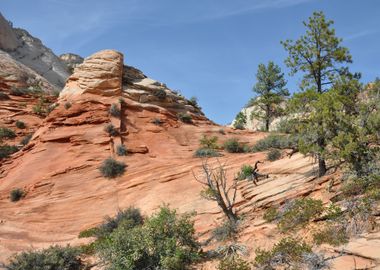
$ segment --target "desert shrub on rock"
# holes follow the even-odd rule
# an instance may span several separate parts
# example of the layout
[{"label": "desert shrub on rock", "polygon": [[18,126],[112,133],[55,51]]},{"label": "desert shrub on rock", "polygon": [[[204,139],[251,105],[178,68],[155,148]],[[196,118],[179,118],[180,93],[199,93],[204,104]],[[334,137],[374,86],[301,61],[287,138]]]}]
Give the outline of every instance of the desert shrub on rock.
[{"label": "desert shrub on rock", "polygon": [[117,104],[112,104],[109,111],[111,115],[115,117],[120,118],[121,113],[119,107],[118,108]]},{"label": "desert shrub on rock", "polygon": [[21,129],[25,129],[26,128],[26,124],[22,121],[21,120],[17,120],[15,124],[17,128]]},{"label": "desert shrub on rock", "polygon": [[192,118],[190,114],[186,113],[179,113],[177,116],[179,120],[183,122],[184,123],[186,123],[191,124],[192,122]]},{"label": "desert shrub on rock", "polygon": [[8,95],[2,92],[0,92],[0,100],[9,100],[10,98]]},{"label": "desert shrub on rock", "polygon": [[345,228],[342,224],[337,224],[329,223],[331,224],[327,224],[324,228],[319,230],[313,234],[313,240],[315,244],[320,245],[325,243],[334,246],[340,246],[340,245],[348,243],[349,239],[349,237]]},{"label": "desert shrub on rock", "polygon": [[217,270],[249,270],[251,269],[251,265],[246,261],[239,256],[232,256],[224,258],[218,263]]},{"label": "desert shrub on rock", "polygon": [[158,89],[154,91],[153,94],[156,97],[160,100],[165,100],[167,95],[166,91],[163,89]]},{"label": "desert shrub on rock", "polygon": [[213,149],[205,148],[200,148],[196,150],[194,154],[195,157],[205,158],[206,157],[219,157],[222,155],[219,152]]},{"label": "desert shrub on rock", "polygon": [[14,131],[8,128],[4,127],[0,127],[0,140],[5,139],[11,139],[16,137],[16,135]]},{"label": "desert shrub on rock", "polygon": [[292,149],[296,147],[297,138],[295,136],[285,135],[278,135],[272,134],[263,139],[259,140],[252,148],[253,153],[254,152],[259,152],[268,150],[273,149],[288,149],[286,148]]},{"label": "desert shrub on rock", "polygon": [[10,90],[10,94],[14,96],[23,96],[28,94],[29,92],[29,90],[28,89],[14,88],[13,88]]},{"label": "desert shrub on rock", "polygon": [[241,130],[245,129],[245,126],[247,122],[247,117],[245,113],[241,112],[240,112],[236,115],[234,125],[234,128],[239,129],[243,129]]},{"label": "desert shrub on rock", "polygon": [[97,249],[99,256],[105,263],[109,269],[160,269],[181,270],[199,258],[199,245],[195,238],[195,231],[193,222],[191,220],[191,215],[180,215],[167,207],[161,207],[158,213],[145,220],[143,224],[132,228],[123,224],[117,227]]},{"label": "desert shrub on rock", "polygon": [[117,146],[116,151],[117,155],[120,156],[126,156],[128,153],[126,146],[122,144],[121,144]]},{"label": "desert shrub on rock", "polygon": [[121,176],[125,173],[126,164],[122,162],[116,161],[115,159],[111,158],[107,158],[102,164],[99,169],[102,175],[107,178],[112,179]]},{"label": "desert shrub on rock", "polygon": [[239,221],[235,221],[227,220],[225,222],[220,225],[220,226],[215,228],[212,232],[212,234],[213,238],[217,241],[223,241],[230,240],[235,238],[238,232],[238,229]]},{"label": "desert shrub on rock", "polygon": [[80,257],[80,253],[78,249],[73,248],[69,246],[65,247],[56,246],[52,246],[44,250],[27,251],[23,252],[16,255],[11,258],[10,262],[6,265],[6,269],[13,270],[40,270],[44,269],[51,270],[80,270],[85,269],[85,264],[81,261]]},{"label": "desert shrub on rock", "polygon": [[280,151],[277,149],[274,149],[270,150],[267,154],[267,158],[269,161],[273,161],[277,160],[281,158],[281,151]]},{"label": "desert shrub on rock", "polygon": [[70,109],[72,107],[72,103],[70,102],[65,102],[64,107],[66,110]]},{"label": "desert shrub on rock", "polygon": [[29,134],[24,137],[23,138],[20,143],[25,146],[26,145],[28,144],[31,139],[33,135],[34,134]]},{"label": "desert shrub on rock", "polygon": [[278,219],[279,217],[279,213],[277,209],[277,208],[274,207],[270,207],[264,212],[263,219],[268,222],[272,222]]},{"label": "desert shrub on rock", "polygon": [[218,144],[218,137],[216,136],[210,136],[203,135],[199,142],[200,142],[200,146],[203,148],[213,149],[217,149],[219,147]]},{"label": "desert shrub on rock", "polygon": [[232,153],[242,153],[244,152],[244,148],[242,144],[235,138],[234,138],[227,140],[224,144],[224,148],[227,152]]},{"label": "desert shrub on rock", "polygon": [[19,148],[17,146],[11,145],[13,146],[9,145],[0,145],[0,159],[6,158],[10,156],[12,154],[18,151],[19,151]]},{"label": "desert shrub on rock", "polygon": [[21,199],[25,196],[25,191],[23,189],[19,188],[14,188],[16,189],[12,189],[10,193],[10,200],[13,202],[19,201]]},{"label": "desert shrub on rock", "polygon": [[110,123],[106,125],[104,129],[104,131],[105,131],[111,136],[116,136],[120,133],[118,131],[112,123]]}]

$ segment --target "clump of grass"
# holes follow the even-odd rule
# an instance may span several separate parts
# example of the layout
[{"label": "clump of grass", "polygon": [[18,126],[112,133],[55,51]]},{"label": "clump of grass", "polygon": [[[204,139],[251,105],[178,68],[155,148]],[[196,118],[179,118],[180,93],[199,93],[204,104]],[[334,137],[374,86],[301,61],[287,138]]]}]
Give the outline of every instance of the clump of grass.
[{"label": "clump of grass", "polygon": [[12,130],[8,128],[4,127],[0,127],[0,140],[5,138],[10,139],[15,138],[16,136],[15,132]]},{"label": "clump of grass", "polygon": [[126,146],[122,144],[121,144],[117,146],[116,151],[117,155],[120,156],[126,156],[128,153]]},{"label": "clump of grass", "polygon": [[274,149],[270,150],[267,154],[267,160],[271,161],[275,161],[281,158],[281,151],[277,149]]},{"label": "clump of grass", "polygon": [[116,136],[120,133],[118,131],[112,123],[110,123],[106,125],[104,129],[106,133],[107,132],[110,136]]},{"label": "clump of grass", "polygon": [[25,129],[26,128],[26,124],[22,121],[21,120],[17,120],[15,124],[17,128],[21,129]]},{"label": "clump of grass", "polygon": [[192,123],[192,118],[190,114],[186,113],[178,113],[177,118],[178,116],[178,119],[184,123],[192,124],[190,123]]},{"label": "clump of grass", "polygon": [[115,159],[111,158],[107,158],[100,167],[99,169],[102,175],[107,178],[112,179],[121,176],[125,173],[126,165],[125,163],[116,161]]},{"label": "clump of grass", "polygon": [[16,189],[11,190],[10,195],[10,201],[14,202],[18,201],[24,197],[25,195],[25,191],[23,189],[19,188],[14,188]]},{"label": "clump of grass", "polygon": [[237,179],[240,180],[244,180],[248,178],[250,181],[254,172],[254,168],[250,165],[244,164],[241,168],[239,172],[238,171]]},{"label": "clump of grass", "polygon": [[198,148],[194,154],[195,157],[201,157],[199,158],[210,157],[219,157],[222,155],[219,152],[213,149],[205,148]]},{"label": "clump of grass", "polygon": [[20,150],[19,149],[17,146],[3,145],[1,145],[0,148],[0,159],[6,158],[10,156],[12,154]]},{"label": "clump of grass", "polygon": [[120,118],[121,112],[118,106],[116,105],[118,104],[112,104],[109,111],[112,116],[118,118]]},{"label": "clump of grass", "polygon": [[200,144],[201,148],[214,149],[215,149],[219,148],[218,143],[218,137],[216,136],[209,137],[205,135],[203,135],[199,142],[200,142]]},{"label": "clump of grass", "polygon": [[227,152],[232,153],[243,153],[244,151],[244,147],[242,145],[236,138],[234,138],[227,140],[224,144],[224,148]]}]

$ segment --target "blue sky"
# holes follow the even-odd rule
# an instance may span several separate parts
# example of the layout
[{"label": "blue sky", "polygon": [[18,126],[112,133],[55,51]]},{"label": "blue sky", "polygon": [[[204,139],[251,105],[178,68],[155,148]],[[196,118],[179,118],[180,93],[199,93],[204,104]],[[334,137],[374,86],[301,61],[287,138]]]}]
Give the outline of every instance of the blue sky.
[{"label": "blue sky", "polygon": [[[279,42],[288,38],[297,39],[304,31],[302,21],[307,19],[315,10],[323,10],[327,17],[334,20],[338,36],[344,39],[343,44],[349,48],[354,60],[351,70],[363,72],[363,82],[372,81],[380,73],[380,0],[200,0],[196,1],[160,0],[0,0],[0,10],[6,18],[13,22],[14,26],[23,28],[40,39],[57,54],[72,52],[85,57],[99,50],[110,48],[124,52],[126,64],[137,67],[150,77],[166,83],[172,89],[179,90],[187,97],[196,96],[205,113],[210,119],[222,124],[230,122],[252,95],[252,86],[255,82],[255,75],[258,64],[272,60],[279,64],[285,73],[290,72],[283,64],[286,54]],[[287,76],[288,87],[292,92],[296,91],[299,78]]]}]

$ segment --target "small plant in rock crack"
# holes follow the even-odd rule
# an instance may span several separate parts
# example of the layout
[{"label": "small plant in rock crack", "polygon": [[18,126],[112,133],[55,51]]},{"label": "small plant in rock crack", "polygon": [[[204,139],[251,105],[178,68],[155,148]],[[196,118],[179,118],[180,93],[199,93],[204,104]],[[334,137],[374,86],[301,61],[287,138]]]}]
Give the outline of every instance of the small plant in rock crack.
[{"label": "small plant in rock crack", "polygon": [[110,113],[113,117],[120,118],[121,114],[121,112],[118,106],[116,105],[118,104],[112,104],[109,111]]},{"label": "small plant in rock crack", "polygon": [[117,155],[120,156],[126,156],[128,153],[126,146],[122,144],[121,144],[117,146],[116,151]]},{"label": "small plant in rock crack", "polygon": [[10,195],[10,200],[13,202],[19,201],[21,199],[25,196],[25,191],[23,189],[19,188],[14,188],[16,189],[11,190]]},{"label": "small plant in rock crack", "polygon": [[16,127],[20,129],[25,129],[26,128],[26,124],[22,121],[21,120],[17,120],[15,123]]},{"label": "small plant in rock crack", "polygon": [[119,132],[118,131],[112,123],[110,123],[106,125],[104,129],[110,136],[115,136],[119,135]]}]

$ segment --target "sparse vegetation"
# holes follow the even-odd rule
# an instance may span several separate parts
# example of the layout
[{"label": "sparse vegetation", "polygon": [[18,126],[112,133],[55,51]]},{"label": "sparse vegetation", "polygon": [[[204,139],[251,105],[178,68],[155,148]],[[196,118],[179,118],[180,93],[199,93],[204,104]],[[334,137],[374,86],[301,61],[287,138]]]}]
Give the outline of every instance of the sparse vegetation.
[{"label": "sparse vegetation", "polygon": [[228,256],[230,257],[223,258],[219,263],[217,267],[217,270],[249,270],[251,269],[251,265],[246,261],[239,256]]},{"label": "sparse vegetation", "polygon": [[107,178],[112,179],[121,176],[125,173],[126,166],[127,165],[122,162],[117,161],[112,158],[107,158],[100,167],[99,169],[102,175]]},{"label": "sparse vegetation", "polygon": [[156,97],[160,100],[165,100],[167,95],[166,91],[163,89],[158,89],[154,91],[153,94]]},{"label": "sparse vegetation", "polygon": [[201,110],[201,107],[199,106],[197,97],[194,96],[192,97],[188,100],[189,102],[189,104],[198,109]]},{"label": "sparse vegetation", "polygon": [[0,92],[0,100],[9,100],[10,98],[8,95],[2,92]]},{"label": "sparse vegetation", "polygon": [[7,138],[5,139],[11,139],[16,137],[16,135],[14,131],[8,128],[4,127],[0,127],[0,140]]},{"label": "sparse vegetation", "polygon": [[253,177],[254,172],[254,168],[250,165],[245,164],[243,165],[242,165],[241,169],[238,174],[237,177],[238,180],[244,180],[248,178],[249,179]]},{"label": "sparse vegetation", "polygon": [[104,129],[104,131],[108,133],[111,136],[115,136],[119,135],[119,132],[112,123],[110,123],[106,125]]},{"label": "sparse vegetation", "polygon": [[293,136],[285,135],[278,135],[272,134],[260,140],[252,147],[252,151],[255,152],[259,152],[274,149],[294,149],[296,146],[297,142],[297,138]]},{"label": "sparse vegetation", "polygon": [[118,118],[120,118],[121,112],[117,104],[112,104],[109,111],[111,116]]},{"label": "sparse vegetation", "polygon": [[268,222],[272,222],[278,219],[279,217],[279,213],[277,209],[278,208],[273,207],[269,207],[265,212],[263,216],[263,219]]},{"label": "sparse vegetation", "polygon": [[10,95],[17,96],[23,96],[28,94],[29,92],[29,90],[28,89],[12,88],[10,91]]},{"label": "sparse vegetation", "polygon": [[243,153],[244,151],[244,149],[241,143],[235,138],[231,138],[233,139],[229,139],[224,143],[224,147],[225,151],[229,152],[230,153]]},{"label": "sparse vegetation", "polygon": [[312,248],[302,240],[289,237],[287,238],[283,238],[281,241],[274,245],[272,249],[268,251],[261,249],[260,248],[256,250],[255,265],[257,267],[260,269],[266,269],[271,270],[278,269],[278,267],[284,267],[287,269],[325,269],[324,267],[318,268],[306,268],[305,266],[309,263],[308,258],[313,255]]},{"label": "sparse vegetation", "polygon": [[223,224],[213,230],[212,233],[213,238],[217,241],[223,241],[230,240],[235,238],[237,233],[238,233],[238,221],[234,221],[226,220]]},{"label": "sparse vegetation", "polygon": [[267,160],[271,161],[275,161],[281,158],[281,151],[280,151],[277,149],[271,149],[267,154]]},{"label": "sparse vegetation", "polygon": [[178,215],[175,210],[172,210],[167,207],[161,207],[158,213],[145,220],[143,224],[131,228],[128,222],[119,224],[119,226],[110,233],[106,240],[96,247],[97,252],[109,269],[162,269],[181,270],[186,268],[186,266],[197,260],[199,256],[199,246],[195,238],[194,224],[190,219],[192,215]]},{"label": "sparse vegetation", "polygon": [[200,146],[203,148],[212,149],[217,149],[219,148],[218,143],[218,137],[216,136],[209,137],[205,135],[203,135],[199,142],[200,142]]},{"label": "sparse vegetation", "polygon": [[192,122],[192,118],[190,114],[186,113],[180,113],[176,116],[178,116],[178,119],[184,123],[186,123],[191,124]]},{"label": "sparse vegetation", "polygon": [[10,156],[12,154],[18,151],[19,151],[19,148],[17,146],[11,145],[13,146],[9,145],[0,145],[0,159],[6,158]]},{"label": "sparse vegetation", "polygon": [[56,246],[52,246],[46,249],[33,251],[26,251],[16,255],[12,257],[9,263],[6,267],[6,269],[13,270],[40,270],[44,269],[55,270],[61,269],[62,270],[80,270],[85,269],[85,264],[81,261],[80,257],[80,253],[78,249],[73,248],[69,246],[65,247]]},{"label": "sparse vegetation", "polygon": [[26,124],[22,121],[21,120],[17,120],[15,123],[16,127],[20,129],[25,129],[26,128]]},{"label": "sparse vegetation", "polygon": [[41,95],[38,102],[34,107],[33,105],[33,112],[38,115],[46,117],[46,116],[50,114],[50,112],[54,110],[55,109],[57,105],[56,104],[52,104],[51,102],[46,96],[42,95]]},{"label": "sparse vegetation", "polygon": [[117,155],[120,156],[126,156],[128,153],[126,146],[122,144],[121,144],[117,146],[116,151]]},{"label": "sparse vegetation", "polygon": [[10,200],[13,202],[19,201],[21,199],[25,196],[25,191],[23,189],[19,188],[14,188],[16,189],[11,190],[10,195]]},{"label": "sparse vegetation", "polygon": [[222,156],[219,152],[213,149],[205,148],[198,148],[194,154],[195,157],[205,158],[206,157],[218,157]]},{"label": "sparse vegetation", "polygon": [[349,237],[346,231],[346,230],[342,224],[328,224],[326,227],[320,230],[313,234],[313,240],[315,244],[320,245],[325,243],[334,246],[339,246],[348,243]]}]

